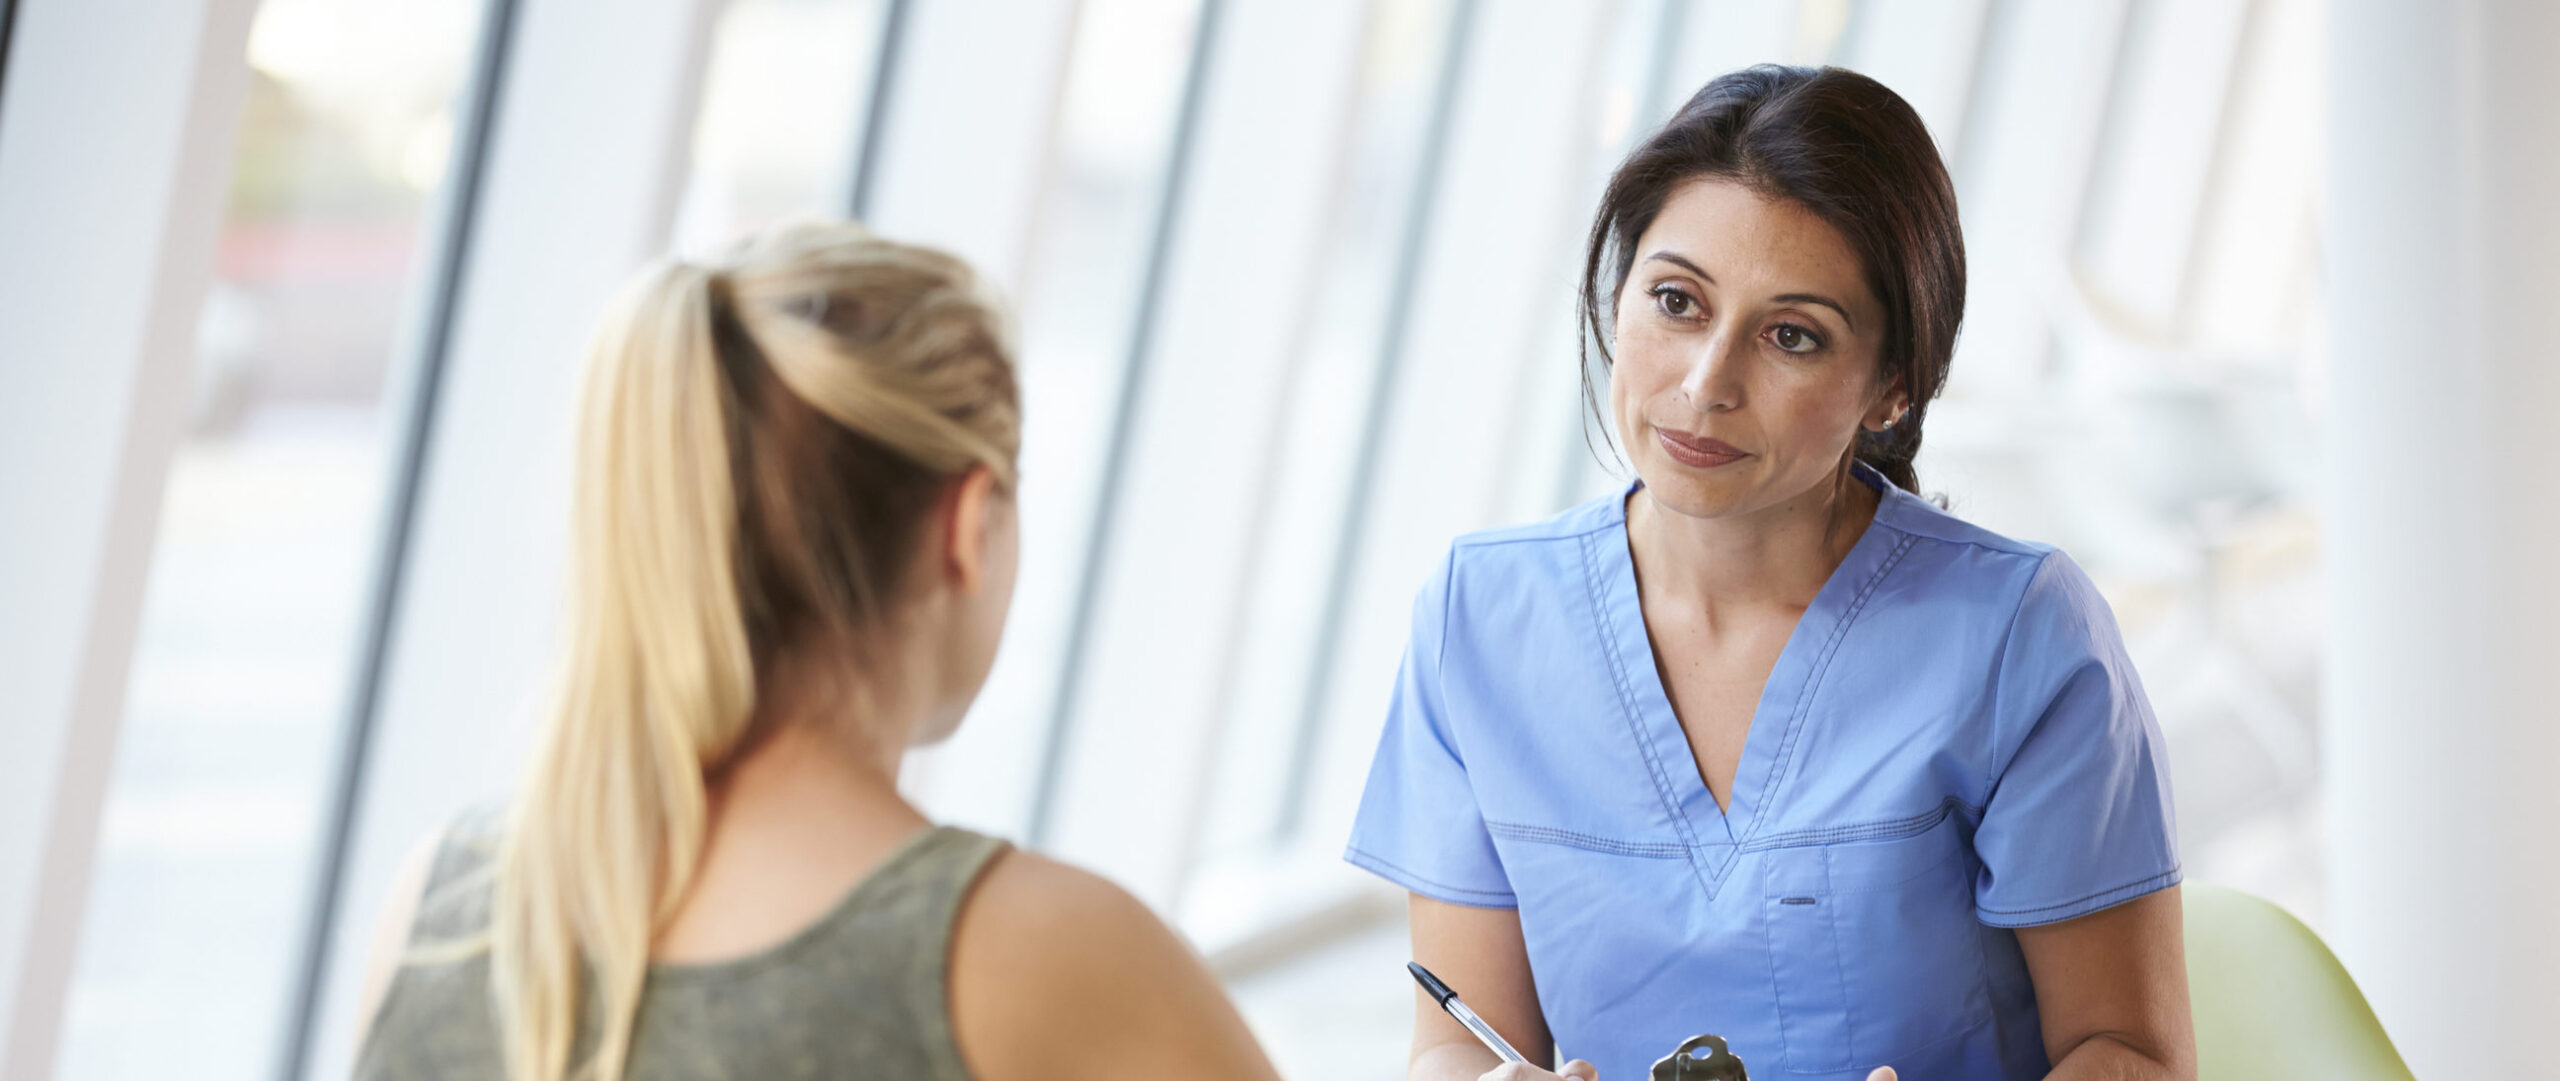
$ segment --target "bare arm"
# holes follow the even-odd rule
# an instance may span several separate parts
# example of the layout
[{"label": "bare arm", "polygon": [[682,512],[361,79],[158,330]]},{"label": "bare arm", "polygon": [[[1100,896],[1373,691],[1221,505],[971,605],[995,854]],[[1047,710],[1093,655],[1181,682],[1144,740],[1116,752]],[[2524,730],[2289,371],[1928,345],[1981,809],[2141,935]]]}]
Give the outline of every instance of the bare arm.
[{"label": "bare arm", "polygon": [[2016,933],[2030,973],[2042,1023],[2042,1034],[2056,1081],[2192,1081],[2198,1075],[2183,948],[2182,909],[2179,891],[2173,887],[2097,913],[2049,926],[2022,929]]},{"label": "bare arm", "polygon": [[[1517,910],[1480,908],[1449,904],[1416,894],[1409,900],[1413,958],[1458,992],[1461,999],[1532,1063],[1553,1062],[1554,1045],[1536,994]],[[1471,1081],[1488,1076],[1505,1081],[1558,1077],[1534,1067],[1507,1066],[1416,986],[1414,1035],[1408,1070],[1410,1081]],[[1566,1064],[1564,1076],[1596,1078],[1591,1065],[1578,1061]]]},{"label": "bare arm", "polygon": [[971,1074],[982,1081],[1213,1077],[1277,1081],[1277,1073],[1232,1005],[1196,954],[1139,901],[1098,876],[1018,850],[1001,856],[977,885],[957,921],[950,964],[954,1037]]}]

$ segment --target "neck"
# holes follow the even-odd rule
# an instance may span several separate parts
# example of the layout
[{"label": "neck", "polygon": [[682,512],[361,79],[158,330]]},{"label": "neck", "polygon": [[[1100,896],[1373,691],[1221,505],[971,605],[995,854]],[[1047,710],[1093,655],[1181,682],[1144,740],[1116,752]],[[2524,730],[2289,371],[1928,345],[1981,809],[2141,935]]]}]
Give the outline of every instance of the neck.
[{"label": "neck", "polygon": [[1833,480],[1768,508],[1732,516],[1692,517],[1663,507],[1642,488],[1629,498],[1627,517],[1629,544],[1647,588],[1699,600],[1710,612],[1727,606],[1803,608],[1808,605],[1858,541],[1880,504],[1881,496],[1843,468]]},{"label": "neck", "polygon": [[929,706],[919,689],[932,685],[926,674],[889,651],[884,662],[858,666],[849,660],[855,650],[788,651],[759,673],[757,704],[748,739],[709,780],[724,805],[771,795],[794,800],[824,795],[888,810],[893,806],[914,813],[898,791],[898,778],[911,734],[923,729]]},{"label": "neck", "polygon": [[861,650],[808,650],[765,665],[758,673],[758,703],[748,739],[708,776],[710,804],[698,869],[675,912],[657,934],[652,957],[682,963],[731,959],[775,944],[786,932],[812,924],[902,842],[930,824],[927,818],[899,794],[896,781],[907,738],[926,714],[930,672],[910,657],[911,670],[886,670],[880,662],[854,663]]}]

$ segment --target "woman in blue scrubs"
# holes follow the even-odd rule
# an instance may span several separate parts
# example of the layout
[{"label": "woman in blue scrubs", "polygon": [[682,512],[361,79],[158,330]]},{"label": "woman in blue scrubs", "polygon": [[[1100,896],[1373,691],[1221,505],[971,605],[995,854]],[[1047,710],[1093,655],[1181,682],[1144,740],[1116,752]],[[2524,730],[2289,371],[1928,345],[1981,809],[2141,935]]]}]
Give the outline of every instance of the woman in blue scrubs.
[{"label": "woman in blue scrubs", "polygon": [[[1535,1063],[1571,1055],[1568,1075],[1633,1081],[1690,1035],[1718,1033],[1759,1077],[1858,1081],[1887,1066],[1914,1080],[2192,1077],[2172,808],[2162,739],[2104,600],[2064,553],[1971,526],[1913,493],[1925,405],[1943,386],[1963,304],[1964,260],[1952,186],[1918,115],[1882,85],[1848,71],[1759,67],[1714,80],[1622,164],[1605,192],[1586,262],[1582,309],[1609,365],[1607,407],[1637,480],[1625,491],[1541,523],[1461,537],[1426,585],[1347,857],[1411,891],[1413,952]],[[1505,1066],[1421,997],[1412,1078],[1552,1078],[1537,1067]]]}]

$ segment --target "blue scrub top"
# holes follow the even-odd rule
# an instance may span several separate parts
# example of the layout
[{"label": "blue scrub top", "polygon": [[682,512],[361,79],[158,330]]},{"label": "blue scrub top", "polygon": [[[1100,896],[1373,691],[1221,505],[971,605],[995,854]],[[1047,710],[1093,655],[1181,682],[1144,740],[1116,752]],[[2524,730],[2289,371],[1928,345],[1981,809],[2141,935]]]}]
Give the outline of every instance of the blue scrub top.
[{"label": "blue scrub top", "polygon": [[2012,929],[2074,919],[2180,881],[2165,746],[2108,608],[2086,575],[2061,552],[1977,529],[1859,467],[1858,476],[1883,494],[1875,519],[1803,614],[1761,694],[1726,812],[1710,796],[1657,674],[1627,543],[1623,492],[1534,525],[1461,537],[1416,601],[1412,634],[1346,857],[1413,892],[1453,904],[1518,910],[1541,1007],[1563,1057],[1592,1060],[1604,1081],[1635,1081],[1689,1035],[1722,1034],[1756,1077],[1860,1080],[1878,1064],[1933,1081],[2041,1078],[2047,1071],[2031,983]]}]

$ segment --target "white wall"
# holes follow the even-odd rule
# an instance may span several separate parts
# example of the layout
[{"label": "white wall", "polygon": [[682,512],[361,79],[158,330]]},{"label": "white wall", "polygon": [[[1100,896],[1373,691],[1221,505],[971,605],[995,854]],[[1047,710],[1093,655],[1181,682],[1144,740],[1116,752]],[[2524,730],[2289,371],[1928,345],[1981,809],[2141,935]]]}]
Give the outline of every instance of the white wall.
[{"label": "white wall", "polygon": [[2438,5],[2342,0],[2332,9],[2328,245],[2332,306],[2331,432],[2326,471],[2332,649],[2327,678],[2334,943],[2418,1077],[2550,1077],[2549,1028],[2560,1007],[2560,784],[2560,711],[2551,679],[2560,643],[2560,487],[2550,471],[2550,433],[2560,402],[2560,357],[2549,322],[2560,281],[2560,81],[2549,56],[2560,35],[2560,8],[2530,0],[2475,0]]}]

